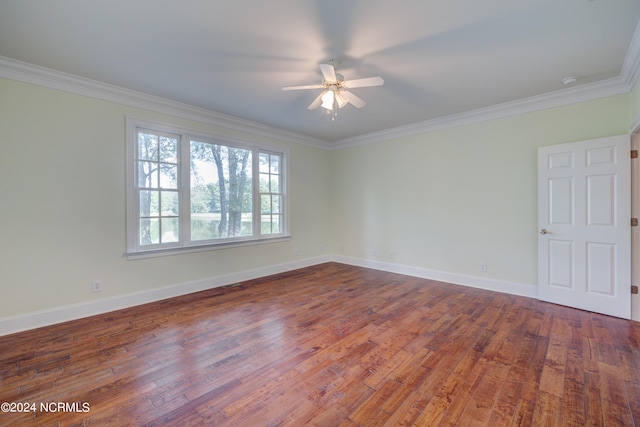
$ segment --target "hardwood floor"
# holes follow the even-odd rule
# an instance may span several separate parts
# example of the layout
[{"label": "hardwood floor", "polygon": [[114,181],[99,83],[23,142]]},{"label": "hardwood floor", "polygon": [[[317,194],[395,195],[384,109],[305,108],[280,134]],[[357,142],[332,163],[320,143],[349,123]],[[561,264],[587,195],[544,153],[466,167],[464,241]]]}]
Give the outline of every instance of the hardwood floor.
[{"label": "hardwood floor", "polygon": [[640,426],[640,324],[529,299],[333,263],[329,263],[300,270],[31,331],[0,337],[0,402],[37,404],[22,413],[0,413],[0,425],[179,425],[299,426],[446,425],[477,426],[527,425],[540,426]]}]

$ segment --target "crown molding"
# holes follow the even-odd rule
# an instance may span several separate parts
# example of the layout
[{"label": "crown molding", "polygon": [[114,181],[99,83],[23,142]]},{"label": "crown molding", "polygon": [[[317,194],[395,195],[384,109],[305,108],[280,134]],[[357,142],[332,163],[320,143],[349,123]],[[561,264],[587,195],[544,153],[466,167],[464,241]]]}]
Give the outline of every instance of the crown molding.
[{"label": "crown molding", "polygon": [[619,77],[592,83],[513,101],[434,119],[336,141],[331,148],[338,149],[350,147],[392,139],[399,138],[492,120],[591,100],[630,92],[629,84]]},{"label": "crown molding", "polygon": [[0,56],[0,77],[15,80],[157,112],[209,124],[223,128],[244,132],[262,137],[267,137],[318,148],[334,150],[399,138],[492,120],[626,93],[630,92],[640,76],[640,21],[637,26],[618,77],[478,109],[443,117],[331,142],[206,109],[92,80]]},{"label": "crown molding", "polygon": [[326,149],[326,141],[321,139],[273,127],[233,116],[159,97],[62,72],[5,57],[0,56],[0,77],[89,97],[133,107],[152,111],[190,120],[201,122],[219,127],[265,137]]},{"label": "crown molding", "polygon": [[639,21],[626,54],[620,73],[620,77],[627,83],[629,92],[631,91],[636,83],[640,74],[640,21]]},{"label": "crown molding", "polygon": [[[531,112],[627,93],[631,91],[640,76],[640,21],[639,21],[626,54],[620,73],[618,77],[583,85],[509,102],[439,118],[345,139],[334,142],[330,149],[339,149],[440,130]],[[640,127],[639,117],[634,128]]]}]

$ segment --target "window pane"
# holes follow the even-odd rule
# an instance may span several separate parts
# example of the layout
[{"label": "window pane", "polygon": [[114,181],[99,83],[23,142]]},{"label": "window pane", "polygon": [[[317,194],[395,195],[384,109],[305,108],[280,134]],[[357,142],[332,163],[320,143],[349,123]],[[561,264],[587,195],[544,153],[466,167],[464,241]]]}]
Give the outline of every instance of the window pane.
[{"label": "window pane", "polygon": [[264,234],[271,234],[271,215],[262,215],[261,218],[261,233]]},{"label": "window pane", "polygon": [[271,213],[271,208],[272,210],[271,203],[271,196],[267,194],[268,195],[261,195],[261,213],[266,214]]},{"label": "window pane", "polygon": [[259,192],[262,193],[268,193],[269,191],[269,175],[267,174],[262,174],[261,172],[260,177],[260,185]]},{"label": "window pane", "polygon": [[196,241],[216,239],[219,235],[218,230],[218,226],[220,222],[220,214],[191,214],[191,239]]},{"label": "window pane", "polygon": [[275,214],[278,214],[282,213],[281,208],[281,196],[277,195],[273,195],[275,196],[272,196],[272,203],[271,212]]},{"label": "window pane", "polygon": [[252,174],[252,152],[249,150],[196,141],[191,141],[190,145],[191,163],[191,198],[190,202],[192,239],[199,240],[248,236],[253,235],[251,226],[253,185]]},{"label": "window pane", "polygon": [[160,188],[164,188],[177,189],[177,182],[178,170],[177,165],[161,164],[160,167],[160,177],[159,175],[160,183]]},{"label": "window pane", "polygon": [[159,192],[155,191],[142,190],[140,193],[139,205],[140,211],[140,217],[152,217],[159,216],[160,209],[159,204]]},{"label": "window pane", "polygon": [[260,153],[259,158],[260,158],[259,171],[261,173],[268,173],[269,171],[269,154],[264,153]]},{"label": "window pane", "polygon": [[167,163],[177,163],[178,140],[175,138],[166,137],[162,136],[160,139],[160,146],[159,161]]},{"label": "window pane", "polygon": [[158,157],[158,136],[139,132],[138,135],[138,159],[143,160],[150,160],[157,161]]},{"label": "window pane", "polygon": [[280,157],[276,155],[270,155],[270,172],[275,174],[279,174],[280,168]]},{"label": "window pane", "polygon": [[243,214],[242,217],[242,221],[240,233],[240,236],[244,237],[253,235],[253,218],[252,214]]},{"label": "window pane", "polygon": [[191,141],[190,146],[191,165],[190,176],[191,199],[190,203],[191,213],[191,239],[195,241],[217,239],[218,235],[218,226],[220,222],[220,195],[216,163],[214,159],[215,148],[213,144]]},{"label": "window pane", "polygon": [[161,198],[162,216],[178,216],[179,212],[179,206],[178,202],[179,200],[178,196],[178,192],[174,191],[161,191]]},{"label": "window pane", "polygon": [[280,183],[279,176],[277,175],[273,175],[271,176],[270,185],[270,192],[275,193],[280,193],[280,188],[279,181]]},{"label": "window pane", "polygon": [[159,219],[142,218],[140,221],[140,245],[159,244]]},{"label": "window pane", "polygon": [[161,218],[162,239],[162,243],[170,243],[178,241],[179,232],[178,228],[179,224],[178,218]]},{"label": "window pane", "polygon": [[274,215],[272,216],[271,231],[273,233],[279,233],[281,232],[280,227],[280,215]]},{"label": "window pane", "polygon": [[147,162],[138,162],[138,188],[158,188],[158,176],[157,163]]}]

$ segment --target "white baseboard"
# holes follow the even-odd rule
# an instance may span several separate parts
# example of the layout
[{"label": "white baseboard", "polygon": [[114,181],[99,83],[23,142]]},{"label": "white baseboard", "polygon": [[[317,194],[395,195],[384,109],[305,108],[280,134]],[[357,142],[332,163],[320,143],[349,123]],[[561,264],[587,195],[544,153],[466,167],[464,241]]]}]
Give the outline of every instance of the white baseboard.
[{"label": "white baseboard", "polygon": [[379,270],[448,283],[504,293],[526,297],[537,298],[537,286],[531,285],[472,276],[446,272],[418,267],[409,266],[366,259],[349,257],[338,255],[334,255],[332,260],[336,262]]},{"label": "white baseboard", "polygon": [[536,286],[439,271],[422,268],[338,255],[325,255],[223,275],[192,281],[155,289],[75,304],[8,317],[0,318],[0,336],[55,324],[148,303],[262,277],[332,261],[345,264],[363,267],[471,287],[528,297],[537,298],[537,290]]},{"label": "white baseboard", "polygon": [[[459,285],[532,298],[537,298],[537,287],[532,285],[446,272],[417,267],[333,254],[305,259],[192,281],[150,290],[76,304],[9,317],[0,318],[0,336],[55,324],[108,312],[222,286],[311,266],[332,261],[344,264],[368,268]],[[633,320],[640,320],[634,316]]]},{"label": "white baseboard", "polygon": [[330,255],[310,258],[228,274],[173,285],[139,292],[75,304],[8,317],[0,318],[0,336],[46,326],[126,308],[222,286],[319,264],[331,261]]},{"label": "white baseboard", "polygon": [[[451,273],[417,267],[408,266],[372,260],[337,255],[333,255],[332,260],[340,263],[385,271],[454,284],[527,297],[534,298],[538,298],[537,285],[531,285],[485,278],[474,276]],[[632,295],[632,311],[631,320],[636,321],[640,321],[640,296],[636,295]]]}]

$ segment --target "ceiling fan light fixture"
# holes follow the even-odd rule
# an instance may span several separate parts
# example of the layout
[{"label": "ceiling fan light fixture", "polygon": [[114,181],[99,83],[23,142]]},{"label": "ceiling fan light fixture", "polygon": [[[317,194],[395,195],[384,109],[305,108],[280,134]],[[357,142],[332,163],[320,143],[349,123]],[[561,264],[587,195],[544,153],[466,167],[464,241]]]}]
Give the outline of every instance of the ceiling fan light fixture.
[{"label": "ceiling fan light fixture", "polygon": [[321,106],[326,109],[329,110],[341,109],[347,104],[349,103],[349,100],[344,96],[342,91],[332,89],[327,91],[321,96],[322,102]]},{"label": "ceiling fan light fixture", "polygon": [[338,62],[332,59],[328,64],[320,64],[320,68],[323,78],[322,84],[318,85],[307,85],[282,87],[286,91],[295,90],[318,89],[323,90],[308,107],[310,111],[322,106],[334,121],[339,109],[343,108],[346,104],[351,104],[357,108],[363,108],[367,103],[361,99],[348,89],[375,86],[380,86],[384,84],[382,77],[373,77],[351,80],[345,80],[341,74],[336,73],[335,67]]},{"label": "ceiling fan light fixture", "polygon": [[325,94],[321,96],[322,102],[321,107],[322,107],[328,110],[333,110],[334,108],[334,95],[333,91],[329,90],[325,92]]}]

